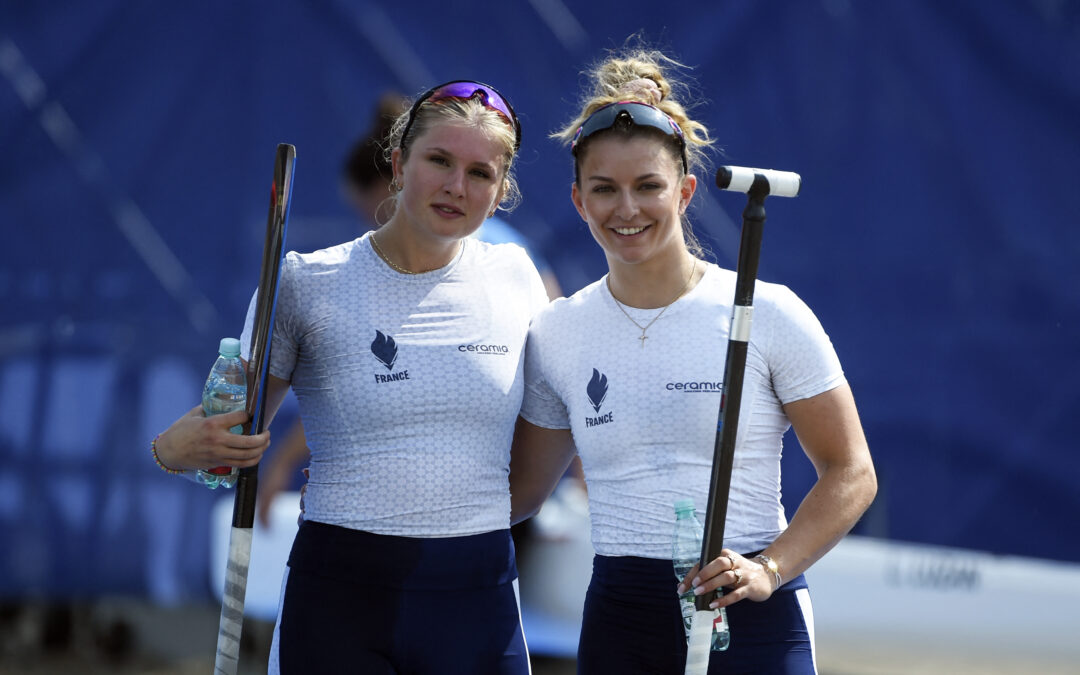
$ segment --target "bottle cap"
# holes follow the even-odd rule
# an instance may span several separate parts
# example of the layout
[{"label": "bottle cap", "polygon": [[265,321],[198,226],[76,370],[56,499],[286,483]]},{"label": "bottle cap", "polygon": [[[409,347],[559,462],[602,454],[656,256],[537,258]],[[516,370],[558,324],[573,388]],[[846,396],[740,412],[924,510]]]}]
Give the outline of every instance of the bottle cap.
[{"label": "bottle cap", "polygon": [[219,347],[219,355],[227,357],[237,357],[240,353],[240,341],[236,338],[227,337],[221,339]]},{"label": "bottle cap", "polygon": [[688,511],[693,513],[695,509],[693,499],[680,499],[675,502],[674,507],[676,514]]}]

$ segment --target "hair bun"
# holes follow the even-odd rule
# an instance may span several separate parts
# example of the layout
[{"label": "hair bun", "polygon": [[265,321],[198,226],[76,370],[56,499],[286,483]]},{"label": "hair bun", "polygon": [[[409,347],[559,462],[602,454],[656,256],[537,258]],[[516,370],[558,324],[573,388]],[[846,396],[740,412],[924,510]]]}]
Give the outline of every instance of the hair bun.
[{"label": "hair bun", "polygon": [[645,77],[640,77],[625,83],[619,87],[618,92],[619,96],[625,96],[629,99],[655,106],[659,104],[663,98],[663,93],[658,85],[653,79]]}]

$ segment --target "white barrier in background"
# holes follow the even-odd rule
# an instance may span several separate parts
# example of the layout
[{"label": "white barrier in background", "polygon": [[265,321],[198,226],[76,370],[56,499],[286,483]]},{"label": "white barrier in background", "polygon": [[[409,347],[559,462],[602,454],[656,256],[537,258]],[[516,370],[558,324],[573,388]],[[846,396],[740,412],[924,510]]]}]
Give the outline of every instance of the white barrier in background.
[{"label": "white barrier in background", "polygon": [[[271,507],[270,525],[266,528],[256,519],[252,540],[252,546],[244,610],[245,616],[275,622],[283,576],[290,550],[298,528],[300,492],[284,492],[277,495]],[[218,601],[222,600],[235,493],[229,490],[212,508],[211,514],[210,571],[212,590]]]},{"label": "white barrier in background", "polygon": [[[986,657],[1027,653],[1076,661],[1080,673],[1080,565],[1033,558],[995,555],[975,551],[849,536],[807,572],[814,609],[817,644],[925,645],[960,654],[976,651]],[[548,512],[526,558],[518,561],[522,570],[521,591],[527,640],[536,653],[573,655],[580,623],[581,606],[591,570],[587,509],[582,498],[570,491],[545,506]],[[275,620],[282,576],[296,530],[299,492],[280,494],[273,505],[271,527],[255,526],[244,614],[252,618]],[[232,513],[233,494],[220,499],[212,511],[210,571],[214,595],[221,601]]]},{"label": "white barrier in background", "polygon": [[527,546],[517,557],[523,626],[530,653],[573,658],[576,654],[586,592],[592,573],[593,551],[591,544],[587,496],[585,490],[573,481],[563,480],[532,521],[532,536]]},{"label": "white barrier in background", "polygon": [[1020,653],[1075,657],[1080,673],[1080,565],[1016,556],[1002,556],[962,549],[912,544],[849,536],[807,572],[813,602],[818,645],[833,640],[845,642],[921,644],[957,653],[972,652],[1013,657]]}]

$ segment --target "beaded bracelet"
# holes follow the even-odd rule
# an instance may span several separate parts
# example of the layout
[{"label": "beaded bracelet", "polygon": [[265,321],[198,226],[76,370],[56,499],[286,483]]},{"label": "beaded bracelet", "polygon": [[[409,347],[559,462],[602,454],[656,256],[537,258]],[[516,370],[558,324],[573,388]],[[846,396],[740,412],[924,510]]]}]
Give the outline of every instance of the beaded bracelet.
[{"label": "beaded bracelet", "polygon": [[165,472],[171,475],[176,475],[183,474],[184,470],[178,470],[167,467],[161,460],[157,452],[156,445],[157,442],[160,437],[160,433],[152,440],[151,449],[153,458],[158,467],[162,469]]}]

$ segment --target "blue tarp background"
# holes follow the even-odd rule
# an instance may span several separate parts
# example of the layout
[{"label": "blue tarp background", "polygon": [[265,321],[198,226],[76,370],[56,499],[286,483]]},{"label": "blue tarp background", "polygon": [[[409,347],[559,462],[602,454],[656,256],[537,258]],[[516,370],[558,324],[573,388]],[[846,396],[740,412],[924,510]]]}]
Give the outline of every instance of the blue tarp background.
[{"label": "blue tarp background", "polygon": [[[1072,515],[1080,511],[1080,456],[1073,422],[1080,412],[1080,233],[1080,4],[1050,0],[716,2],[694,8],[641,2],[407,2],[35,2],[12,0],[0,6],[0,398],[0,594],[81,597],[124,592],[167,602],[208,597],[208,512],[215,494],[160,473],[149,457],[149,440],[196,401],[220,336],[237,334],[257,276],[274,147],[284,140],[299,148],[288,248],[309,250],[353,238],[360,228],[339,195],[338,171],[347,146],[367,128],[375,95],[390,87],[413,95],[434,82],[463,77],[492,82],[518,107],[526,136],[518,171],[526,201],[508,218],[549,260],[569,293],[604,273],[603,259],[569,202],[569,153],[545,136],[573,115],[583,66],[636,30],[694,67],[699,116],[724,149],[720,162],[799,171],[805,182],[799,199],[770,199],[760,277],[790,285],[813,307],[833,338],[856,394],[880,476],[880,497],[857,531],[875,536],[1080,562]],[[743,197],[718,191],[705,175],[693,221],[721,264],[733,264]],[[792,437],[785,463],[786,503],[796,504],[813,475]]]}]

